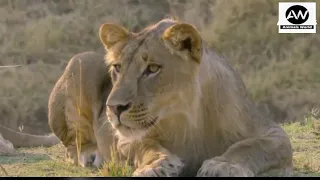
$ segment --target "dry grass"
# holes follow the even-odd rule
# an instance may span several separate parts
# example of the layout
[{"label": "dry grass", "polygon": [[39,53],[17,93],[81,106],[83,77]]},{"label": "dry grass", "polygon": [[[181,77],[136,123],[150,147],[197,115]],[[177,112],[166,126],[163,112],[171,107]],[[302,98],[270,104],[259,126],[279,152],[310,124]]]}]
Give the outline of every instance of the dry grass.
[{"label": "dry grass", "polygon": [[[0,164],[2,165],[9,176],[48,177],[81,177],[104,176],[124,177],[132,174],[133,170],[126,161],[124,164],[120,164],[118,160],[113,156],[112,160],[104,165],[103,168],[98,170],[89,168],[84,168],[67,163],[64,158],[64,154],[65,150],[61,144],[52,147],[46,148],[39,147],[39,148],[18,149],[17,155],[11,156],[0,156]],[[294,151],[294,172],[293,176],[320,176],[320,127],[313,124],[320,124],[320,120],[310,116],[301,122],[299,122],[283,125],[283,127],[290,137]],[[5,176],[5,174],[0,170],[0,176]]]},{"label": "dry grass", "polygon": [[130,165],[129,163],[129,159],[122,159],[116,155],[116,149],[117,148],[113,147],[111,153],[112,153],[111,157],[111,161],[104,163],[103,167],[99,170],[101,175],[104,177],[130,177],[132,174],[134,170]]},{"label": "dry grass", "polygon": [[[217,3],[213,8],[213,12],[217,15],[210,26],[203,31],[204,36],[221,51],[227,56],[241,74],[247,86],[255,101],[261,103],[260,106],[263,107],[263,103],[265,103],[278,122],[284,122],[301,120],[306,113],[313,107],[319,106],[320,88],[320,63],[319,59],[320,55],[320,38],[319,33],[315,34],[278,34],[277,26],[278,18],[278,0],[229,0],[227,1],[217,1]],[[317,19],[320,19],[320,8],[318,2],[317,7]]]},{"label": "dry grass", "polygon": [[[313,175],[320,176],[320,128],[316,125],[320,123],[320,117],[319,119],[313,114],[311,114],[305,118],[304,121],[290,124],[283,125],[283,127],[288,134],[290,138],[293,147],[294,153],[294,167],[296,176],[307,175]],[[320,115],[318,112],[316,116]]]},{"label": "dry grass", "polygon": [[[0,162],[8,174],[8,176],[19,177],[62,177],[66,176],[71,177],[78,177],[99,176],[99,174],[96,170],[89,168],[83,168],[73,165],[69,163],[64,160],[65,151],[63,146],[60,144],[53,147],[48,148],[44,148],[40,147],[38,148],[18,149],[17,155],[9,156],[0,156]],[[4,175],[0,170],[0,176],[4,176]]]}]

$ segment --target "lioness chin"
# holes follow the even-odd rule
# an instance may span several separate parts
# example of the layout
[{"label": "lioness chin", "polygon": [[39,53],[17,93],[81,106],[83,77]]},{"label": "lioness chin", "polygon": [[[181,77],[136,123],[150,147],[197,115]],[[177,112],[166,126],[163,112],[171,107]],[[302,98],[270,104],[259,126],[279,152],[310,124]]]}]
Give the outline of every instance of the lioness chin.
[{"label": "lioness chin", "polygon": [[261,116],[249,97],[246,88],[239,75],[232,67],[227,60],[207,44],[193,25],[169,19],[165,19],[137,33],[130,32],[120,25],[108,23],[104,24],[100,27],[100,38],[107,52],[105,58],[109,66],[113,87],[107,99],[107,116],[119,139],[118,146],[118,151],[128,158],[132,159],[136,168],[133,176],[256,176],[267,171],[276,169],[283,175],[288,175],[292,169],[292,153],[291,144],[285,132],[270,118]]}]

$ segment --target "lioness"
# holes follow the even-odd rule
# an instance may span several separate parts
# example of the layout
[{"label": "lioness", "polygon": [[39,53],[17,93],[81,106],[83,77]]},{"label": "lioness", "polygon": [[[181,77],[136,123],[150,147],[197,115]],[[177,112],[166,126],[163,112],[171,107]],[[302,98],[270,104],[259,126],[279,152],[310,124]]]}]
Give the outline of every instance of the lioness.
[{"label": "lioness", "polygon": [[137,33],[130,32],[120,25],[108,23],[102,25],[99,32],[101,41],[108,52],[105,57],[110,69],[113,86],[107,100],[107,116],[119,139],[118,147],[120,152],[133,160],[136,169],[132,175],[137,176],[255,176],[270,170],[276,170],[286,174],[292,171],[292,153],[291,144],[285,132],[270,118],[261,116],[249,97],[246,88],[239,75],[231,66],[226,59],[207,44],[193,25],[170,19],[165,19]]},{"label": "lioness", "polygon": [[54,134],[60,139],[67,150],[67,157],[73,164],[79,164],[84,167],[91,165],[98,167],[102,164],[103,160],[108,160],[110,153],[109,145],[113,143],[113,137],[110,130],[110,126],[103,123],[106,122],[105,113],[105,104],[107,96],[111,89],[111,82],[107,67],[104,61],[104,55],[93,52],[85,52],[77,54],[70,59],[63,73],[56,83],[49,97],[48,110],[48,117],[49,125]]},{"label": "lioness", "polygon": [[14,130],[1,125],[0,126],[0,154],[11,154],[15,152],[15,148],[24,147],[31,147],[42,146],[46,147],[55,145],[59,143],[60,143],[60,141],[56,136],[51,134],[51,135],[46,136],[46,135],[42,136],[38,135],[34,135],[26,133],[18,132]]}]

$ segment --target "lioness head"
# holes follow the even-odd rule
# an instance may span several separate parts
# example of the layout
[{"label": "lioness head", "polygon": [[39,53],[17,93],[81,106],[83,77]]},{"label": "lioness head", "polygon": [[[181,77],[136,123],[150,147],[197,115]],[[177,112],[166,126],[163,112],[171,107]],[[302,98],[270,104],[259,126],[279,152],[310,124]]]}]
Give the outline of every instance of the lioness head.
[{"label": "lioness head", "polygon": [[107,100],[107,116],[110,122],[120,135],[130,137],[142,136],[150,129],[155,126],[172,111],[172,104],[182,102],[178,99],[185,98],[183,93],[194,81],[201,59],[201,47],[202,41],[198,32],[194,26],[169,19],[165,19],[156,24],[145,29],[139,33],[130,32],[123,27],[115,24],[103,24],[100,28],[100,38],[107,51],[106,60],[110,67],[110,72],[113,84],[113,88]]}]

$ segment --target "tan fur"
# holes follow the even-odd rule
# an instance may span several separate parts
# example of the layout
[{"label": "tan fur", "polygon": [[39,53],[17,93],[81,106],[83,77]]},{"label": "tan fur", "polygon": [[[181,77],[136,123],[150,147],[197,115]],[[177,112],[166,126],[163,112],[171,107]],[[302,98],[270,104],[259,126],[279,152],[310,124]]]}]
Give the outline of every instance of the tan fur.
[{"label": "tan fur", "polygon": [[[256,176],[262,173],[277,169],[279,173],[289,174],[292,169],[292,153],[291,144],[285,132],[272,120],[267,117],[262,117],[253,104],[240,77],[225,58],[207,45],[194,26],[169,19],[165,19],[149,27],[138,33],[129,32],[119,25],[113,24],[103,24],[100,29],[100,38],[108,53],[105,58],[110,67],[113,87],[107,100],[107,116],[119,139],[118,150],[126,156],[132,159],[136,168],[133,176]],[[146,71],[149,64],[160,64],[160,70],[153,73]],[[123,110],[119,119],[116,115],[116,106]]]},{"label": "tan fur", "polygon": [[12,129],[0,125],[0,154],[11,154],[15,152],[15,148],[24,147],[30,147],[43,146],[45,147],[52,146],[59,143],[61,141],[54,135],[44,136],[28,134],[26,133],[18,132]]},{"label": "tan fur", "polygon": [[1,133],[0,134],[0,155],[9,155],[14,154],[15,150],[15,149],[12,143],[8,140],[4,139]]},{"label": "tan fur", "polygon": [[105,113],[105,102],[108,94],[111,88],[111,83],[109,78],[107,65],[104,62],[103,55],[93,52],[85,52],[73,56],[69,62],[64,72],[58,80],[53,89],[50,95],[48,107],[49,125],[56,136],[61,140],[67,151],[68,160],[70,160],[75,164],[79,164],[82,166],[86,166],[91,165],[95,154],[94,166],[100,166],[104,159],[108,159],[110,155],[110,151],[109,147],[113,141],[108,123],[106,123]]}]

